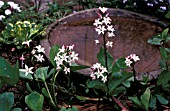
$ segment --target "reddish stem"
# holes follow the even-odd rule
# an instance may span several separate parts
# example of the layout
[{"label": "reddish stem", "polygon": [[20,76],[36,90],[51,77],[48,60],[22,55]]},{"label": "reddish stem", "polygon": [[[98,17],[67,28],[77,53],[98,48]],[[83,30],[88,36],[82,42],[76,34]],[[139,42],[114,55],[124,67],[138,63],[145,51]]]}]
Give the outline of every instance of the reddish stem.
[{"label": "reddish stem", "polygon": [[118,106],[122,108],[122,111],[131,111],[123,105],[120,101],[113,96],[112,97],[112,98],[117,105],[120,105]]}]

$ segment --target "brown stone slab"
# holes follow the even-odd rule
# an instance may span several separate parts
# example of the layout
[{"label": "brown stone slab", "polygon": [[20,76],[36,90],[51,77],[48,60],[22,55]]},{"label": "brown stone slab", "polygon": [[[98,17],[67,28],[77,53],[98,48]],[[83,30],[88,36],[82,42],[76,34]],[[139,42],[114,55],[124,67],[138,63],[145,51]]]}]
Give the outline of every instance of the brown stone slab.
[{"label": "brown stone slab", "polygon": [[[109,15],[112,19],[112,23],[115,29],[115,36],[111,39],[114,43],[112,48],[109,49],[110,53],[114,56],[115,60],[121,57],[125,57],[133,53],[137,54],[141,60],[135,64],[136,70],[141,73],[154,72],[159,70],[159,59],[160,61],[159,47],[151,45],[147,43],[148,38],[149,38],[157,33],[159,33],[167,26],[166,23],[162,22],[155,18],[153,18],[132,12],[124,10],[118,9],[108,9]],[[51,46],[57,44],[62,45],[66,45],[75,44],[75,51],[79,53],[80,60],[76,62],[83,65],[87,65],[91,66],[92,64],[97,62],[96,54],[99,52],[99,47],[101,46],[96,46],[94,42],[95,39],[101,39],[103,38],[98,36],[93,26],[94,20],[98,18],[97,11],[98,13],[98,9],[91,9],[74,13],[59,20],[49,26],[47,30],[47,37],[41,41],[41,45],[45,47],[47,57]],[[83,72],[87,74],[87,71]]]}]

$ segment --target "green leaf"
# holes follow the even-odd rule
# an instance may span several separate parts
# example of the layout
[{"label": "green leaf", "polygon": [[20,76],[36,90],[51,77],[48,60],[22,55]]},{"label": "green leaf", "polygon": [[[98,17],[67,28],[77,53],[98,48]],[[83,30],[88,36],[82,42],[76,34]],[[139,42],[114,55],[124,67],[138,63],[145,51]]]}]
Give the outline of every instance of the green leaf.
[{"label": "green leaf", "polygon": [[[106,67],[105,63],[106,61],[105,62],[104,48],[100,48],[100,51],[97,55],[98,60],[102,65]],[[114,59],[112,55],[107,51],[106,50],[107,60],[107,65],[109,70],[111,70],[111,69],[113,65],[113,61]]]},{"label": "green leaf", "polygon": [[66,109],[65,107],[61,107],[63,108],[59,111],[78,111],[77,107],[74,107]]},{"label": "green leaf", "polygon": [[32,74],[28,73],[28,75],[24,74],[26,73],[22,71],[19,71],[19,77],[25,79],[33,80]]},{"label": "green leaf", "polygon": [[0,80],[1,78],[4,82],[14,86],[15,85],[16,85],[19,79],[19,66],[18,62],[13,66],[8,63],[3,57],[0,57]]},{"label": "green leaf", "polygon": [[76,98],[81,101],[85,101],[89,99],[87,97],[79,96],[77,94]]},{"label": "green leaf", "polygon": [[44,99],[43,95],[38,94],[40,93],[34,92],[30,94],[25,97],[25,102],[31,110],[36,111],[42,111],[43,103]]},{"label": "green leaf", "polygon": [[168,100],[164,97],[161,95],[156,95],[157,98],[160,103],[165,105],[168,104]]},{"label": "green leaf", "polygon": [[130,87],[130,81],[124,81],[122,84],[126,87]]},{"label": "green leaf", "polygon": [[85,69],[90,67],[88,66],[81,65],[79,66],[70,66],[71,71],[75,71]]},{"label": "green leaf", "polygon": [[156,107],[156,97],[155,96],[151,96],[150,101],[150,105],[149,106],[153,109],[157,108]]},{"label": "green leaf", "polygon": [[114,90],[125,81],[129,79],[129,78],[133,76],[133,73],[125,72],[120,72],[118,73],[122,75],[116,76],[112,76],[112,78],[110,78],[109,85],[109,94],[113,94]]},{"label": "green leaf", "polygon": [[10,111],[13,105],[14,101],[14,94],[11,92],[5,92],[7,93],[0,94],[0,111]]},{"label": "green leaf", "polygon": [[49,98],[49,96],[46,89],[44,88],[42,88],[41,91],[44,96],[48,98]]},{"label": "green leaf", "polygon": [[26,87],[28,91],[33,92],[33,91],[30,86],[28,82],[26,82]]},{"label": "green leaf", "polygon": [[160,47],[160,53],[163,58],[163,59],[168,60],[168,56],[164,47]]},{"label": "green leaf", "polygon": [[37,69],[36,70],[36,71],[34,75],[34,76],[36,79],[37,80],[41,79],[41,80],[45,81],[45,80],[47,77],[48,68],[50,67],[41,67]]},{"label": "green leaf", "polygon": [[146,111],[147,111],[149,107],[149,103],[151,95],[150,89],[148,88],[147,88],[144,93],[145,94],[141,95],[140,100],[141,98],[141,103],[142,103]]},{"label": "green leaf", "polygon": [[111,95],[116,95],[120,93],[125,93],[126,92],[126,88],[122,86],[121,86],[119,87],[118,87],[114,90],[113,90]]},{"label": "green leaf", "polygon": [[119,68],[124,69],[129,67],[126,66],[125,59],[126,58],[118,58],[120,59],[116,60],[116,64]]},{"label": "green leaf", "polygon": [[166,28],[161,34],[162,37],[165,41],[166,39],[166,38],[168,35],[169,28]]},{"label": "green leaf", "polygon": [[170,79],[170,72],[168,71],[165,71],[161,72],[161,73],[158,78],[157,83],[159,85],[163,85],[161,86],[168,84],[168,82]]},{"label": "green leaf", "polygon": [[104,83],[99,80],[92,80],[94,81],[90,81],[87,85],[88,88],[91,88],[98,89],[104,92],[107,92],[107,87]]},{"label": "green leaf", "polygon": [[4,82],[0,79],[0,90],[2,86],[3,86]]},{"label": "green leaf", "polygon": [[170,93],[170,84],[167,84],[162,86],[163,90],[164,90]]},{"label": "green leaf", "polygon": [[165,16],[166,18],[170,18],[170,11],[168,11],[168,12]]},{"label": "green leaf", "polygon": [[55,65],[56,67],[56,64],[54,60],[55,57],[59,51],[60,46],[59,45],[55,45],[51,47],[53,48],[50,49],[50,55],[49,53],[50,60],[54,67]]},{"label": "green leaf", "polygon": [[12,109],[12,111],[22,111],[22,109],[20,108],[16,108]]},{"label": "green leaf", "polygon": [[143,108],[143,106],[137,97],[128,97],[128,99],[132,100],[132,101],[135,105],[136,106],[142,108]]},{"label": "green leaf", "polygon": [[160,34],[153,36],[150,38],[149,38],[147,42],[153,45],[162,45],[164,43],[161,41],[165,40],[163,38],[162,39]]},{"label": "green leaf", "polygon": [[165,48],[165,49],[169,54],[170,52],[170,48]]},{"label": "green leaf", "polygon": [[56,72],[56,69],[54,68],[52,68],[48,74],[46,78],[46,79],[50,77],[50,76]]}]

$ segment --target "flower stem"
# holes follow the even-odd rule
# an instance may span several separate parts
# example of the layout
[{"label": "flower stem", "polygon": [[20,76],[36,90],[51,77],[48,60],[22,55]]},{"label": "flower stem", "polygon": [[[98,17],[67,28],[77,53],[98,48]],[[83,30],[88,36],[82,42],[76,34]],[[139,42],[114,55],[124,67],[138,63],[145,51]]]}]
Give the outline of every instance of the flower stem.
[{"label": "flower stem", "polygon": [[136,77],[136,72],[134,66],[135,65],[132,65],[132,69],[134,77],[134,83],[136,83],[137,82]]},{"label": "flower stem", "polygon": [[54,99],[54,100],[56,104],[57,102],[55,95],[55,88],[56,78],[59,72],[58,70],[53,79],[53,83],[52,86]]},{"label": "flower stem", "polygon": [[46,81],[43,81],[45,85],[47,92],[51,101],[51,102],[55,109],[57,109],[57,108],[53,100],[49,90],[47,85]]}]

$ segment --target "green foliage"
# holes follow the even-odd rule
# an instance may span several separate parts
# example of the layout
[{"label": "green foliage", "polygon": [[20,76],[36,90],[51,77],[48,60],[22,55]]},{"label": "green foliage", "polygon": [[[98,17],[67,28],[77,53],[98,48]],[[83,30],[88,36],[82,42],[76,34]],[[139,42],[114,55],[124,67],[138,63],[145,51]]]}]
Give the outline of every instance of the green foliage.
[{"label": "green foliage", "polygon": [[36,70],[35,75],[34,76],[36,80],[40,80],[39,79],[43,81],[45,81],[47,77],[48,72],[47,74],[48,70],[49,67],[42,67],[37,69]]},{"label": "green foliage", "polygon": [[55,63],[54,59],[56,55],[59,51],[60,46],[59,45],[55,45],[51,47],[49,56],[50,58],[50,60],[54,67],[56,67],[56,63]]},{"label": "green foliage", "polygon": [[158,85],[162,85],[163,86],[167,84],[169,84],[170,78],[170,72],[168,71],[163,71],[159,76],[157,82]]},{"label": "green foliage", "polygon": [[25,102],[31,110],[36,111],[42,111],[42,110],[44,99],[43,95],[40,94],[36,92],[35,92],[31,93],[31,94],[26,96],[25,98]]},{"label": "green foliage", "polygon": [[18,62],[13,66],[6,61],[3,57],[0,57],[0,85],[1,87],[3,83],[6,83],[14,86],[15,85],[16,85],[19,79],[19,66]]},{"label": "green foliage", "polygon": [[16,108],[12,109],[12,107],[14,103],[14,94],[11,92],[6,92],[1,94],[0,95],[0,111],[12,111],[10,110],[15,111],[21,111],[21,109],[20,108]]},{"label": "green foliage", "polygon": [[66,3],[61,6],[56,0],[54,0],[54,2],[50,4],[51,3],[48,3],[49,9],[48,7],[47,13],[47,15],[48,13],[51,18],[52,19],[56,20],[57,18],[61,18],[65,16],[71,12],[72,12],[71,8],[68,8],[72,6],[70,5],[76,5],[76,3],[71,1]]},{"label": "green foliage", "polygon": [[108,90],[106,84],[105,84],[99,80],[92,80],[94,81],[89,81],[89,83],[87,83],[87,87],[90,88],[98,89],[106,93],[107,93]]},{"label": "green foliage", "polygon": [[109,83],[109,94],[112,95],[114,94],[114,90],[124,82],[128,80],[129,78],[133,76],[133,73],[127,72],[117,72],[113,73],[110,79],[108,80],[110,80]]},{"label": "green foliage", "polygon": [[77,107],[68,108],[62,107],[63,108],[59,111],[78,111]]},{"label": "green foliage", "polygon": [[[98,60],[102,65],[106,67],[106,63],[105,65],[106,61],[105,60],[104,51],[105,49],[101,47],[100,50],[100,51],[97,55]],[[114,58],[113,57],[108,51],[106,51],[107,61],[107,66],[109,70],[109,72],[112,68]]]},{"label": "green foliage", "polygon": [[23,48],[23,47],[22,43],[27,41],[35,39],[35,37],[39,36],[40,35],[44,35],[45,32],[40,30],[42,27],[42,25],[40,24],[32,23],[28,21],[24,21],[24,22],[19,21],[15,23],[16,24],[9,23],[6,25],[5,30],[2,31],[0,42],[7,44],[13,44],[19,49]]},{"label": "green foliage", "polygon": [[151,93],[149,88],[147,88],[143,94],[143,95],[140,96],[140,100],[139,101],[138,97],[129,97],[130,101],[131,99],[134,104],[135,105],[140,108],[145,109],[147,111],[148,111],[148,110],[150,103]]},{"label": "green foliage", "polygon": [[170,35],[168,34],[169,28],[165,29],[161,34],[158,34],[148,39],[148,43],[155,45],[163,45],[168,42],[170,41]]},{"label": "green foliage", "polygon": [[14,101],[14,94],[10,92],[5,92],[7,93],[0,94],[0,110],[3,111],[10,111],[13,105]]}]

